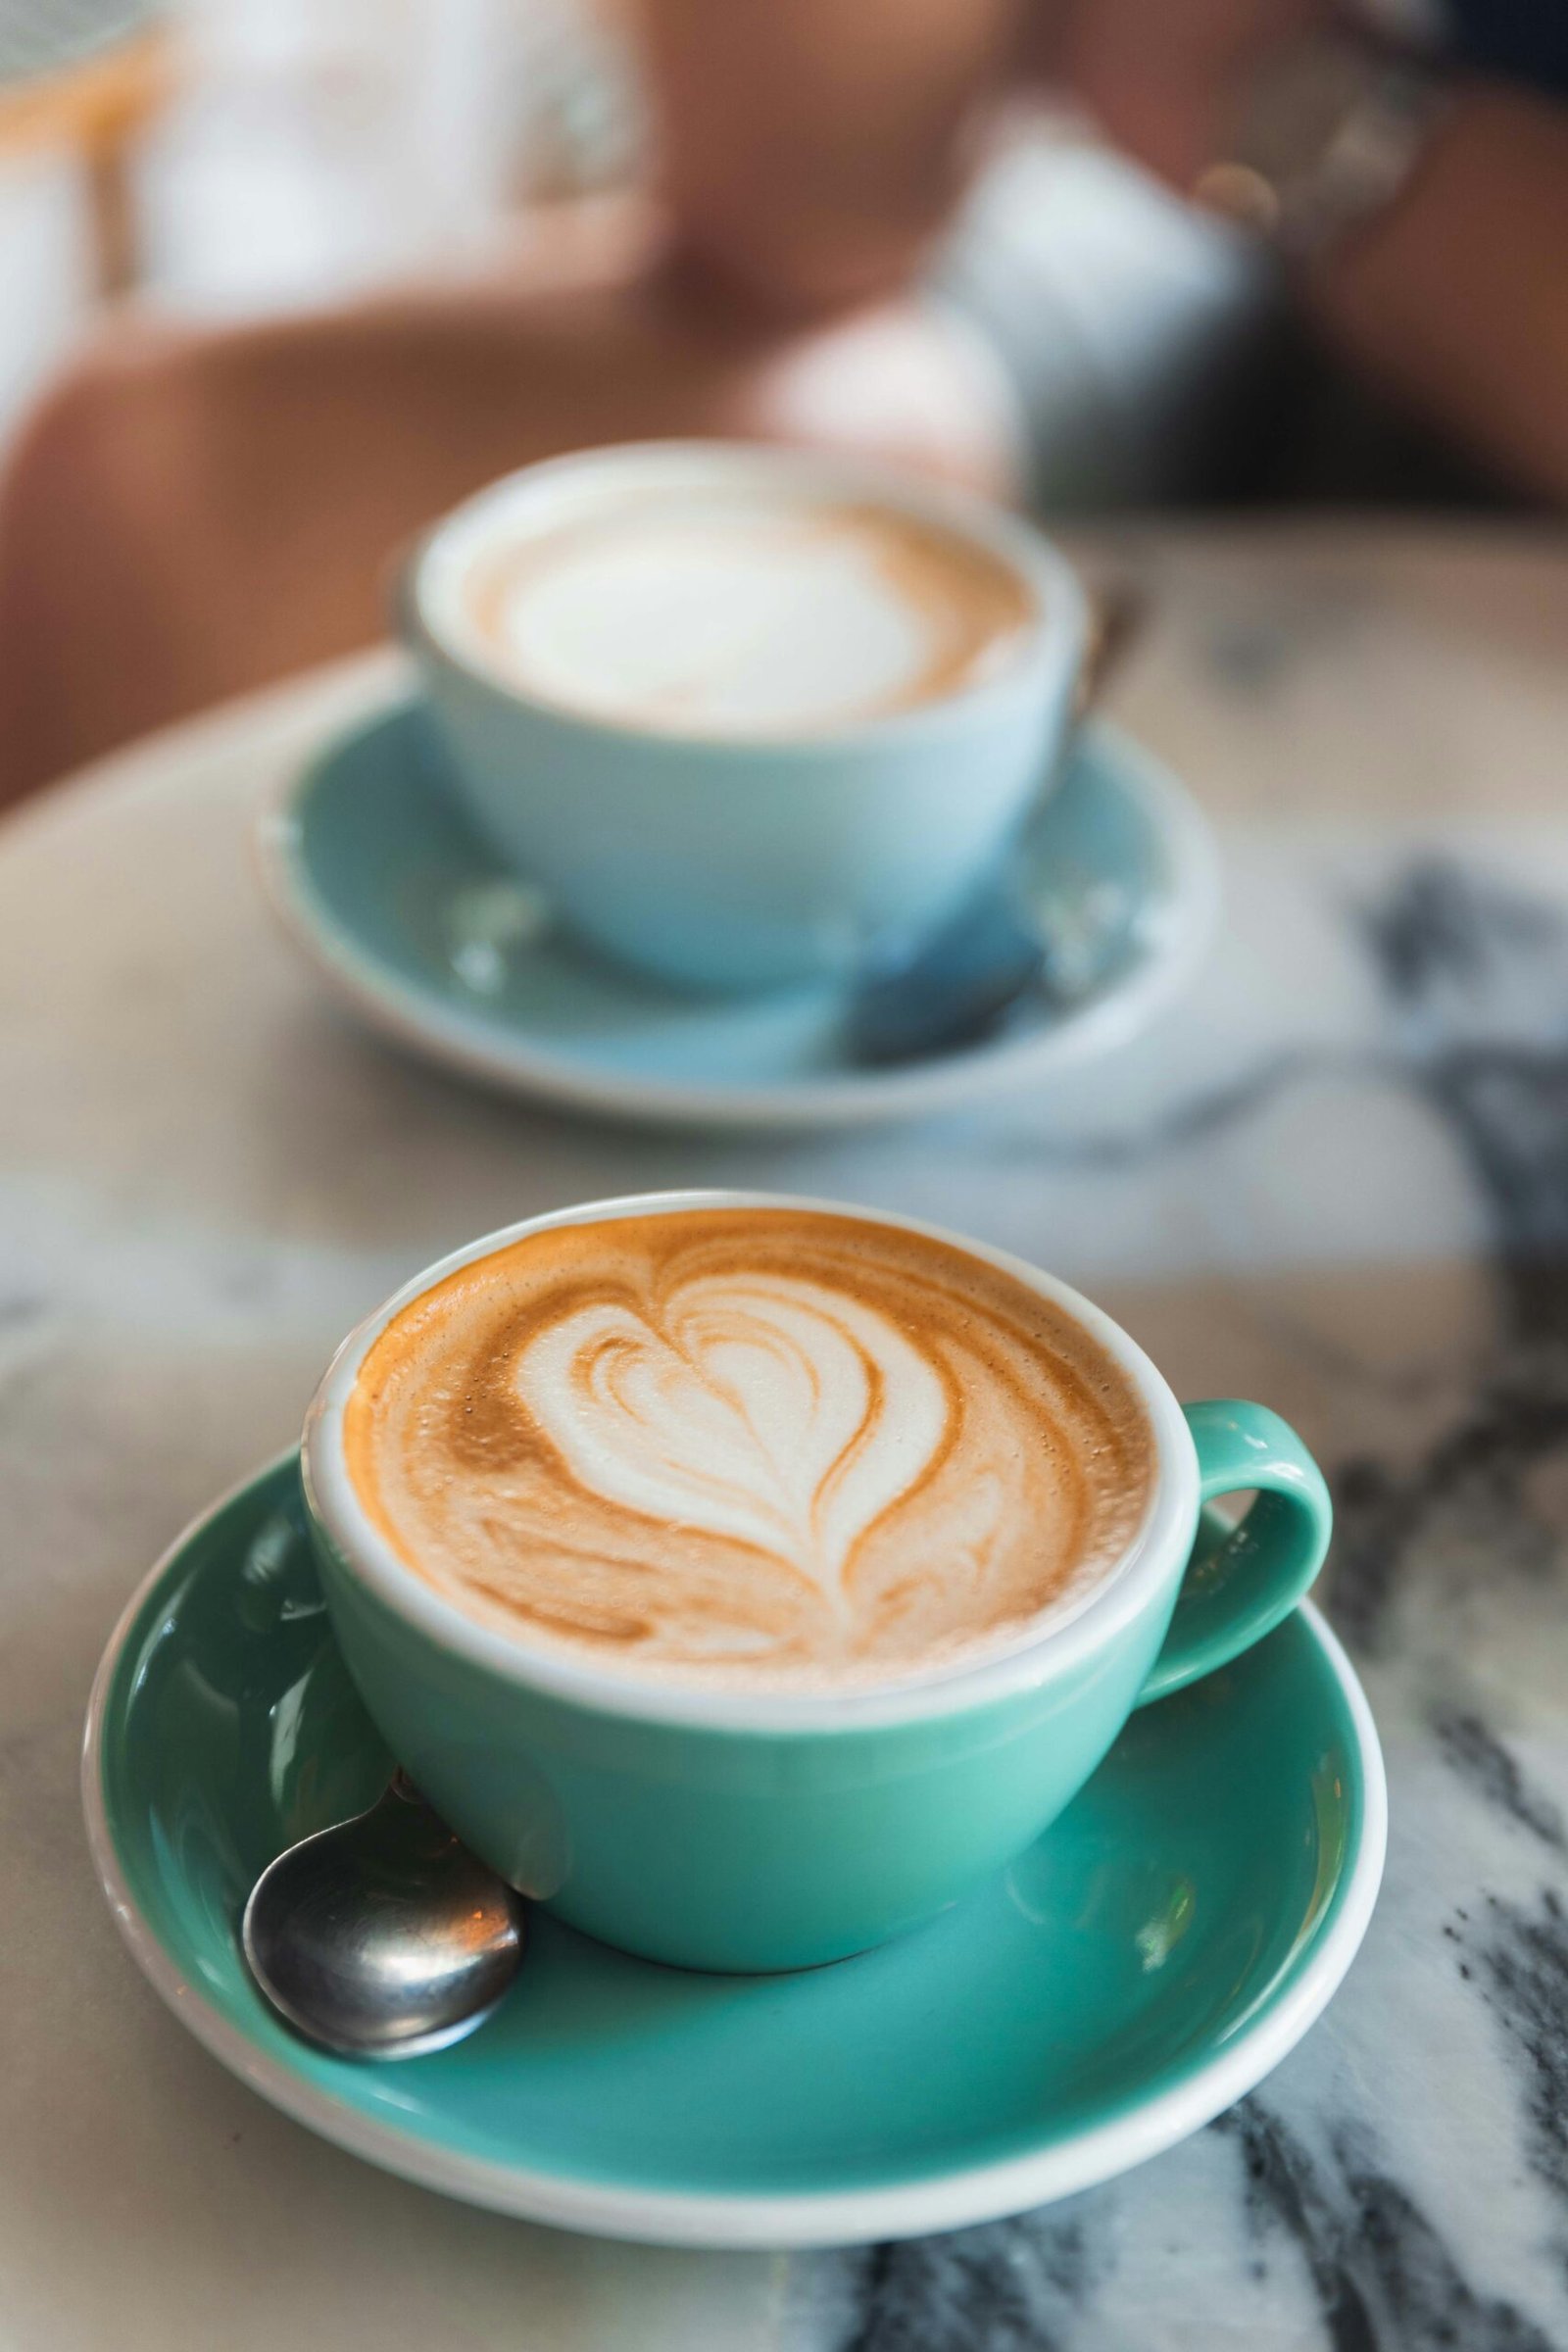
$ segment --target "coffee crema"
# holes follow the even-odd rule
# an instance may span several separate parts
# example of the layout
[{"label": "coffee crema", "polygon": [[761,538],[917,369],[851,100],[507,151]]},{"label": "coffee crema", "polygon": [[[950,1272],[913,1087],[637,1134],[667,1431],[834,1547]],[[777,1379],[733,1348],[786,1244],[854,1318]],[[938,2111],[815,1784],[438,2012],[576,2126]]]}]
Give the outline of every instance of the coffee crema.
[{"label": "coffee crema", "polygon": [[1153,1486],[1154,1439],[1133,1383],[1078,1323],[1021,1282],[953,1247],[917,1234],[818,1211],[738,1207],[652,1213],[541,1230],[462,1268],[396,1314],[369,1348],[344,1411],[345,1461],[362,1508],[400,1558],[460,1611],[528,1646],[662,1681],[804,1691],[863,1688],[946,1670],[1011,1646],[1108,1574],[1137,1533]]},{"label": "coffee crema", "polygon": [[520,689],[586,715],[655,731],[721,737],[784,737],[890,716],[976,685],[1008,662],[1038,612],[1025,577],[979,542],[888,505],[814,502],[767,492],[642,490],[507,540],[474,556],[460,591],[466,623],[487,654]]}]

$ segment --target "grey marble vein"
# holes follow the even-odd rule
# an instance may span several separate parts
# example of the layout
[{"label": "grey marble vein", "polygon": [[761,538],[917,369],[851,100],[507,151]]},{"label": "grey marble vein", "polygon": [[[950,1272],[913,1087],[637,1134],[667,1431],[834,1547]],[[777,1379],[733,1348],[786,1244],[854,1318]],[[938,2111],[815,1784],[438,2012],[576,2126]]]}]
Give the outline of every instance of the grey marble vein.
[{"label": "grey marble vein", "polygon": [[[1513,1639],[1539,1640],[1555,1709],[1542,1765],[1568,1791],[1568,1583],[1562,1570],[1568,1505],[1568,938],[1561,903],[1423,857],[1351,911],[1347,936],[1370,956],[1388,1006],[1383,1030],[1354,1060],[1428,1101],[1467,1161],[1485,1212],[1495,1319],[1457,1404],[1397,1455],[1357,1447],[1333,1464],[1339,1526],[1332,1592],[1334,1618],[1358,1652],[1393,1732],[1425,1742],[1450,1778],[1446,1808],[1465,1813],[1468,1836],[1425,1853],[1431,1896],[1451,1898],[1434,1949],[1452,1997],[1481,2012],[1494,2079],[1470,2141],[1466,2070],[1438,2041],[1423,2056],[1420,2104],[1450,2138],[1452,2164],[1477,2166],[1476,2202],[1495,2197],[1497,2160],[1525,2169],[1542,2194],[1532,2250],[1538,2305],[1469,2261],[1462,2229],[1428,2208],[1400,2159],[1409,2118],[1384,2113],[1374,2065],[1323,2098],[1304,2054],[1211,2130],[1241,2160],[1236,2272],[1260,2300],[1285,2264],[1297,2284],[1287,2340],[1347,2351],[1549,2352],[1563,2341],[1568,2247],[1568,1875],[1561,1797],[1525,1771],[1498,1723],[1524,1696],[1498,1672]],[[1136,2310],[1119,2257],[1129,2203],[1159,2213],[1150,2182],[1190,2159],[1180,2152],[1143,2176],[1020,2222],[855,2258],[833,2316],[803,2299],[800,2340],[817,2352],[996,2352],[1132,2341]],[[1335,1067],[1333,1053],[1283,1052],[1263,1066],[1168,1107],[1153,1129],[1065,1144],[1064,1153],[1103,1166],[1135,1164],[1243,1126],[1268,1099]],[[1394,1841],[1414,1833],[1428,1848],[1446,1815],[1441,1786],[1403,1820],[1399,1744],[1394,1744]],[[1494,1891],[1484,1859],[1500,1830],[1531,1847],[1523,1895]],[[1160,2321],[1162,2342],[1226,2340],[1225,2321]],[[1494,1638],[1477,1656],[1464,1629],[1483,1603]],[[1432,1946],[1405,1952],[1406,1968],[1431,1968]]]}]

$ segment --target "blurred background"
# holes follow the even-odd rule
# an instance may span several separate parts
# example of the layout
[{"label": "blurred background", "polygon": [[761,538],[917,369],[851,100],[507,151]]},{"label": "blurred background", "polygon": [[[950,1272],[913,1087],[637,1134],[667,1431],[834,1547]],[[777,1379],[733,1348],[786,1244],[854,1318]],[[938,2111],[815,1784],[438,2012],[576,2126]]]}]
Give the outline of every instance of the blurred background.
[{"label": "blurred background", "polygon": [[[562,446],[695,430],[854,444],[1022,500],[1058,524],[1155,508],[1312,505],[1526,507],[1543,503],[1542,466],[1511,463],[1507,427],[1447,437],[1326,352],[1264,248],[1134,161],[1139,140],[1106,141],[1071,76],[1001,75],[951,187],[921,194],[906,255],[857,261],[854,172],[832,151],[845,278],[766,270],[769,204],[810,212],[812,149],[790,147],[791,76],[809,86],[819,148],[863,125],[866,186],[902,168],[875,144],[899,106],[895,71],[867,83],[856,41],[886,10],[856,20],[805,0],[748,56],[743,17],[655,0],[0,0],[0,801],[162,721],[360,644],[378,632],[386,563],[415,527],[482,480]],[[1300,17],[1289,0],[1188,0],[1183,20]],[[730,191],[755,198],[752,252],[725,251]],[[828,57],[797,74],[794,26]],[[958,148],[956,114],[928,143]]]},{"label": "blurred background", "polygon": [[[330,304],[423,276],[468,272],[608,237],[657,171],[637,0],[7,0],[0,7],[0,433],[15,424],[107,302],[127,297],[182,320],[232,321]],[[1416,498],[1494,489],[1372,403],[1334,402],[1282,362],[1281,316],[1266,273],[1243,240],[1182,203],[1063,107],[1012,106],[958,215],[931,256],[930,281],[994,328],[1022,284],[1032,298],[1031,487],[1046,505],[1083,512],[1133,501],[1313,494]],[[1238,447],[1234,420],[1251,406],[1257,379],[1239,376],[1229,410],[1215,400],[1233,369],[1270,350],[1269,410]]]},{"label": "blurred background", "polygon": [[10,428],[106,302],[127,296],[185,319],[231,320],[332,302],[422,270],[471,265],[559,205],[635,181],[645,146],[633,30],[618,0],[181,0],[160,9],[125,0],[6,0],[0,23],[0,425]]}]

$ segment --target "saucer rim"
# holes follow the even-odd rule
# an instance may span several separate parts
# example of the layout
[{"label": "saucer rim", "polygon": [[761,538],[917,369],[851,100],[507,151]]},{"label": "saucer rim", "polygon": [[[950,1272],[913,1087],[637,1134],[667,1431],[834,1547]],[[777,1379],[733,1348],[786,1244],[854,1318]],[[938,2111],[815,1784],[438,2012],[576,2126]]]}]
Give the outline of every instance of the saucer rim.
[{"label": "saucer rim", "polygon": [[122,1654],[148,1600],[205,1528],[237,1500],[298,1459],[291,1446],[242,1477],[191,1518],[139,1581],[116,1623],[94,1676],[85,1721],[80,1767],[82,1804],[92,1863],[120,1935],[145,1978],[174,2016],[222,2066],[292,2120],[389,2174],[482,2208],[568,2230],[636,2242],[706,2249],[781,2250],[862,2243],[955,2230],[1025,2211],[1103,2182],[1170,2148],[1236,2103],[1279,2064],[1319,2018],[1343,1981],[1366,1934],[1383,1877],[1388,1834],[1387,1779],[1381,1746],[1364,1690],[1339,1640],[1310,1599],[1298,1608],[1347,1704],[1362,1785],[1361,1833],[1335,1915],[1295,1981],[1186,2079],[1152,2099],[1036,2152],[875,2188],[774,2194],[653,2190],[588,2181],[459,2153],[346,2106],[257,2044],[182,1974],[139,1905],[121,1862],[105,1797],[103,1766],[108,1700]]},{"label": "saucer rim", "polygon": [[1221,907],[1220,860],[1212,830],[1193,796],[1162,761],[1123,729],[1100,717],[1086,722],[1079,740],[1092,756],[1108,763],[1164,847],[1170,878],[1161,917],[1133,971],[1087,1004],[1018,1037],[1004,1037],[895,1069],[850,1070],[824,1077],[743,1085],[596,1071],[564,1052],[528,1043],[534,1032],[478,1030],[468,1015],[442,1006],[358,944],[315,888],[301,854],[302,809],[327,767],[355,741],[419,706],[423,697],[403,687],[342,723],[263,799],[252,827],[253,858],[264,896],[283,930],[322,981],[392,1043],[505,1093],[611,1117],[703,1127],[788,1130],[848,1128],[954,1108],[986,1100],[1114,1052],[1138,1036],[1188,981],[1213,941]]}]

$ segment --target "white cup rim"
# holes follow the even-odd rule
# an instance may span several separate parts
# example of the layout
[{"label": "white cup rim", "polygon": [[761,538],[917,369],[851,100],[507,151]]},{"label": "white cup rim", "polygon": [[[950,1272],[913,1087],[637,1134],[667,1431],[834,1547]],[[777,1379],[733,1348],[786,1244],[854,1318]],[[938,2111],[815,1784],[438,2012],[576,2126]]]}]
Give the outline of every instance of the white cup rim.
[{"label": "white cup rim", "polygon": [[[668,747],[686,760],[810,760],[860,745],[895,743],[962,725],[1029,683],[1044,665],[1054,672],[1080,668],[1088,636],[1088,607],[1076,573],[1066,558],[1027,520],[966,490],[918,476],[873,458],[725,440],[673,440],[619,444],[571,452],[523,466],[476,491],[436,521],[414,545],[394,592],[398,627],[416,652],[508,702],[576,733],[624,747],[629,743]],[[751,476],[760,471],[797,490],[881,503],[917,519],[942,524],[986,548],[1023,577],[1036,598],[1036,618],[1013,657],[997,672],[901,711],[765,737],[690,732],[591,712],[534,691],[510,674],[453,611],[455,582],[500,513],[549,494],[552,483],[570,483],[600,473],[657,484]]]},{"label": "white cup rim", "polygon": [[[1066,1285],[1012,1254],[925,1220],[848,1203],[779,1193],[711,1189],[650,1193],[577,1204],[519,1221],[460,1248],[418,1274],[355,1328],[334,1354],[306,1415],[302,1457],[308,1499],[352,1574],[406,1624],[432,1642],[508,1682],[598,1714],[713,1731],[808,1735],[932,1720],[975,1709],[1054,1681],[1116,1639],[1184,1565],[1200,1504],[1197,1454],[1182,1408],[1152,1361],[1108,1315]],[[1084,1328],[1130,1378],[1145,1407],[1155,1442],[1156,1472],[1142,1522],[1117,1563],[1078,1603],[1002,1653],[977,1663],[868,1689],[813,1693],[714,1690],[609,1671],[514,1640],[465,1614],[405,1563],[370,1521],[353,1489],[341,1443],[343,1411],[368,1350],[394,1315],[460,1268],[541,1230],[658,1213],[685,1213],[723,1207],[785,1208],[838,1216],[934,1239],[998,1267],[1058,1305]]]}]

